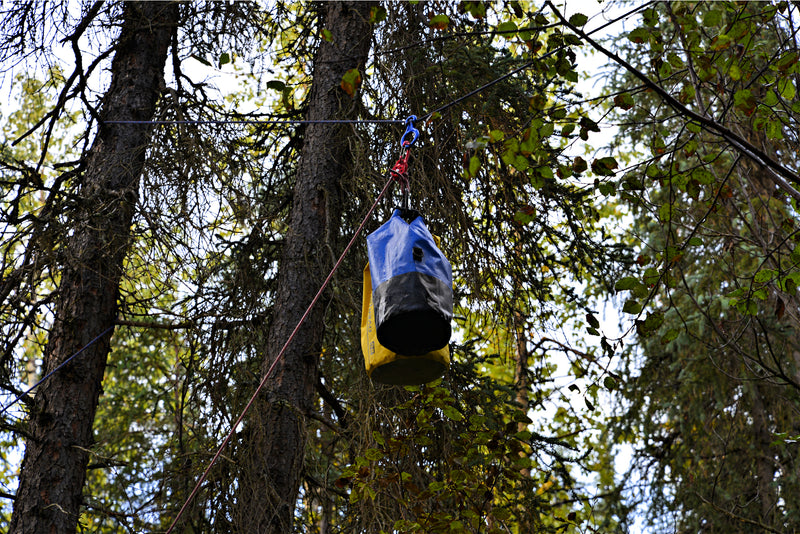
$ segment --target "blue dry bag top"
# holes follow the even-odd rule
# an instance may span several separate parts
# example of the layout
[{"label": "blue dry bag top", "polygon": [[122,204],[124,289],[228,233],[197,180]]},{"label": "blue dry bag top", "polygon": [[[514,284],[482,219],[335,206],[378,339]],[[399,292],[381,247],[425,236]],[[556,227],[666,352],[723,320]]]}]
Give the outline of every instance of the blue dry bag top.
[{"label": "blue dry bag top", "polygon": [[384,346],[399,354],[408,355],[420,355],[443,348],[449,341],[451,333],[450,323],[453,309],[452,276],[450,263],[438,248],[422,217],[411,210],[396,209],[389,221],[367,237],[370,269],[372,280],[374,309],[378,340]]}]

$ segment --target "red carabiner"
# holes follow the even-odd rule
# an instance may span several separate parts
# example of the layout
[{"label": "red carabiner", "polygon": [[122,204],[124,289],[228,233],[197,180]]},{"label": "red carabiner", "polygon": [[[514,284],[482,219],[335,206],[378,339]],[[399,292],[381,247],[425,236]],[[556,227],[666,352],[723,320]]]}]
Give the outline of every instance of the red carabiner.
[{"label": "red carabiner", "polygon": [[406,174],[408,170],[408,160],[410,151],[408,147],[410,143],[404,142],[405,151],[404,155],[400,157],[392,168],[391,172],[395,180],[403,181],[407,184]]},{"label": "red carabiner", "polygon": [[405,152],[397,161],[390,172],[394,181],[399,182],[401,186],[403,197],[402,207],[408,210],[409,204],[410,183],[407,176],[408,166],[408,161],[410,150],[410,143],[407,141],[403,143]]}]

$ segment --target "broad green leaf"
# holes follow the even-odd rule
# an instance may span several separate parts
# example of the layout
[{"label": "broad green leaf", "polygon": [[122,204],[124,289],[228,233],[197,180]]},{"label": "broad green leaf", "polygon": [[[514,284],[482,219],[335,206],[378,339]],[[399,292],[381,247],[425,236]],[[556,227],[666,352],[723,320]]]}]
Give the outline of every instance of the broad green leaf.
[{"label": "broad green leaf", "polygon": [[636,44],[641,44],[649,39],[649,30],[640,27],[635,29],[629,33],[627,37],[631,41]]},{"label": "broad green leaf", "polygon": [[698,167],[693,169],[691,173],[691,177],[696,180],[702,185],[706,185],[710,184],[714,182],[714,175],[703,167]]},{"label": "broad green leaf", "polygon": [[444,14],[440,14],[434,16],[430,18],[429,22],[429,26],[434,29],[439,30],[446,30],[450,23],[450,20],[448,16]]},{"label": "broad green leaf", "polygon": [[518,27],[513,21],[504,21],[497,26],[496,31],[503,33],[508,33],[517,31]]},{"label": "broad green leaf", "polygon": [[774,270],[770,269],[762,269],[755,274],[754,279],[754,283],[764,283],[770,281],[778,277],[778,272]]},{"label": "broad green leaf", "polygon": [[519,210],[515,213],[514,220],[516,222],[519,224],[524,225],[528,224],[534,220],[536,215],[536,212],[534,208],[530,206],[526,206],[525,208]]},{"label": "broad green leaf", "polygon": [[668,343],[672,341],[677,338],[679,334],[679,330],[675,329],[669,329],[661,338],[661,344],[663,345]]},{"label": "broad green leaf", "polygon": [[642,311],[642,307],[640,303],[633,299],[629,299],[624,303],[622,312],[634,315],[638,315]]},{"label": "broad green leaf", "polygon": [[481,166],[481,162],[479,158],[474,154],[469,161],[469,176],[474,177],[476,176]]},{"label": "broad green leaf", "polygon": [[370,10],[370,23],[374,23],[373,24],[381,22],[386,19],[387,15],[386,9],[382,6],[373,6]]},{"label": "broad green leaf", "polygon": [[617,382],[614,378],[610,376],[606,376],[603,383],[604,383],[605,388],[610,391],[614,391],[617,387]]},{"label": "broad green leaf", "polygon": [[793,82],[790,78],[783,78],[778,81],[777,85],[778,91],[782,98],[786,100],[793,100],[796,95],[796,90],[795,86]]},{"label": "broad green leaf", "polygon": [[670,222],[672,215],[672,204],[667,202],[661,205],[658,211],[659,219],[662,223]]},{"label": "broad green leaf", "polygon": [[622,93],[614,96],[614,105],[624,110],[628,110],[634,107],[635,102],[632,96],[628,93]]},{"label": "broad green leaf", "polygon": [[574,13],[569,19],[570,24],[576,27],[581,27],[585,25],[588,21],[588,17],[586,15],[579,13]]},{"label": "broad green leaf", "polygon": [[344,75],[341,82],[340,86],[351,98],[355,96],[356,91],[360,85],[362,80],[361,75],[358,69],[349,69]]},{"label": "broad green leaf", "polygon": [[573,171],[577,174],[579,174],[587,170],[588,166],[585,160],[582,157],[578,156],[574,158],[572,166]]},{"label": "broad green leaf", "polygon": [[636,277],[628,276],[629,277],[624,277],[618,280],[615,284],[615,290],[620,291],[632,289],[640,281]]},{"label": "broad green leaf", "polygon": [[592,171],[596,174],[602,176],[610,176],[614,174],[614,169],[618,168],[618,164],[615,158],[611,157],[602,157],[604,158],[595,159],[592,163]]},{"label": "broad green leaf", "polygon": [[747,115],[750,115],[756,110],[757,102],[750,89],[740,89],[734,93],[734,104],[737,109]]},{"label": "broad green leaf", "polygon": [[717,26],[721,23],[722,19],[722,11],[715,9],[710,9],[704,14],[703,19],[703,26],[708,28]]}]

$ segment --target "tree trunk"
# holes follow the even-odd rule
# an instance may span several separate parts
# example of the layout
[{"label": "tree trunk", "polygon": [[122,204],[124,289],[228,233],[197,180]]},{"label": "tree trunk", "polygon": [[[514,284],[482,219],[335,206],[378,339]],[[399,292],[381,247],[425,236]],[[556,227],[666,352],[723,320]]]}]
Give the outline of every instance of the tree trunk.
[{"label": "tree trunk", "polygon": [[[101,128],[88,155],[86,170],[79,183],[79,202],[73,214],[74,226],[64,251],[64,262],[53,324],[44,356],[44,371],[49,372],[114,324],[123,262],[130,240],[130,230],[150,129],[147,125],[109,124]],[[13,533],[74,533],[77,527],[90,448],[93,442],[92,427],[110,344],[110,335],[106,334],[40,386],[36,394],[29,421],[31,438],[27,442],[10,528]],[[124,4],[122,28],[111,70],[111,82],[100,113],[103,120],[151,120],[159,95],[169,43],[177,23],[178,9],[177,4],[133,2]]]},{"label": "tree trunk", "polygon": [[[324,302],[319,302],[282,358],[248,421],[244,439],[236,523],[240,532],[283,533],[292,532],[292,518],[302,476],[306,440],[304,415],[312,410],[323,334]],[[291,219],[279,272],[277,294],[262,371],[266,372],[320,287],[333,263],[329,249],[337,234],[342,211],[340,181],[350,159],[346,127],[327,124],[309,124],[306,129],[296,177]],[[316,54],[307,120],[353,118],[356,112],[355,101],[340,88],[343,76],[349,69],[358,68],[362,74],[369,50],[372,32],[369,16],[373,2],[350,2],[326,2],[324,27],[331,32],[331,40],[322,42]]]}]

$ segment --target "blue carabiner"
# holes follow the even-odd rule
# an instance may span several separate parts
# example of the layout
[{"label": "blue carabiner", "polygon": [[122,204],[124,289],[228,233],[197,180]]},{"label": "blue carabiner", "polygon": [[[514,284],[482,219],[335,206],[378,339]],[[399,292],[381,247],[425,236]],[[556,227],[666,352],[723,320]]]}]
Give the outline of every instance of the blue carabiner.
[{"label": "blue carabiner", "polygon": [[[400,142],[402,147],[409,147],[415,143],[419,135],[418,129],[414,128],[414,123],[418,118],[414,115],[410,115],[406,120],[406,130],[401,138]],[[405,141],[406,136],[410,133],[413,135],[411,141]]]}]

